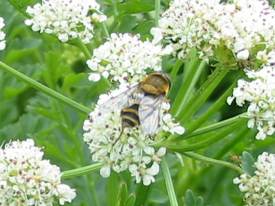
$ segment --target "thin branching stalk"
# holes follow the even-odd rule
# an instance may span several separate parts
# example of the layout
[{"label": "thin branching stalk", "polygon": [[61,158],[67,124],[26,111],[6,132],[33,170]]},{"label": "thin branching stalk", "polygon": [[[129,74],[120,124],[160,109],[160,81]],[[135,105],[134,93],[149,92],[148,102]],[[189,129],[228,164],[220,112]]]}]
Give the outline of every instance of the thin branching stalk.
[{"label": "thin branching stalk", "polygon": [[182,84],[187,84],[186,91],[181,91],[180,90],[180,95],[181,93],[182,92],[182,97],[181,102],[178,108],[176,113],[176,117],[180,115],[180,113],[183,109],[191,95],[197,82],[198,81],[200,76],[202,72],[205,68],[206,64],[204,61],[202,61],[195,72],[192,78],[192,81],[190,82],[185,82]]},{"label": "thin branching stalk", "polygon": [[107,26],[105,22],[102,22],[102,26],[104,33],[106,37],[107,38],[111,37],[110,36]]},{"label": "thin branching stalk", "polygon": [[15,69],[0,61],[0,69],[4,70],[15,76],[17,78],[23,81],[32,87],[45,94],[56,99],[57,100],[72,107],[81,112],[87,114],[90,112],[90,108],[87,107],[55,91],[47,87],[31,78],[18,71]]},{"label": "thin branching stalk", "polygon": [[208,147],[213,144],[217,143],[217,141],[220,141],[232,133],[232,130],[237,129],[235,128],[239,126],[238,122],[234,122],[236,123],[217,131],[210,133],[212,134],[206,135],[202,134],[202,135],[188,139],[185,139],[181,141],[171,141],[164,142],[162,146],[164,146],[168,149],[174,152],[180,152],[180,153],[184,152],[197,150]]},{"label": "thin branching stalk", "polygon": [[187,104],[185,104],[184,108],[179,111],[179,115],[178,116],[180,119],[181,123],[185,123],[186,121],[190,121],[190,118],[196,113],[209,97],[212,93],[217,87],[224,78],[229,71],[228,69],[224,68],[216,68],[216,70],[210,75],[208,79],[201,87],[193,96],[194,97],[190,98]]},{"label": "thin branching stalk", "polygon": [[218,122],[202,127],[194,131],[189,132],[187,131],[184,135],[178,136],[180,135],[171,135],[168,137],[168,141],[172,141],[175,139],[180,139],[178,138],[187,139],[204,134],[209,133],[218,129],[229,126],[237,122],[242,119],[246,119],[247,118],[246,113],[245,113],[238,115],[228,119]]},{"label": "thin branching stalk", "polygon": [[187,124],[186,129],[189,133],[197,129],[201,125],[208,120],[210,116],[211,116],[216,112],[223,106],[227,103],[226,102],[227,98],[231,95],[233,90],[235,86],[235,83],[233,83],[220,97],[214,104],[209,107],[207,111],[202,114],[199,118],[194,121],[192,121],[188,126]]},{"label": "thin branching stalk", "polygon": [[102,166],[102,164],[100,163],[96,163],[98,164],[94,164],[87,166],[81,167],[76,169],[65,171],[62,173],[62,179],[66,179],[71,178],[78,176],[85,175],[94,171],[95,171],[99,170]]},{"label": "thin branching stalk", "polygon": [[200,128],[195,131],[191,133],[186,135],[185,138],[188,138],[200,135],[206,133],[211,132],[216,130],[230,125],[235,123],[239,120],[247,118],[246,117],[246,113],[244,113],[233,117],[216,123]]},{"label": "thin branching stalk", "polygon": [[[181,87],[180,87],[174,102],[172,106],[171,112],[175,115],[180,111],[179,107],[182,105],[181,102],[184,97],[187,90],[189,86],[193,80],[194,74],[195,72],[199,61],[195,55],[187,66],[185,63],[184,68],[184,74],[182,82]],[[177,73],[173,71],[175,74],[172,74],[176,76],[176,74]],[[175,68],[172,69],[175,70]]]},{"label": "thin branching stalk", "polygon": [[243,173],[242,169],[236,165],[225,161],[213,159],[202,155],[197,153],[191,152],[186,152],[182,154],[184,154],[184,155],[189,157],[200,161],[205,162],[212,164],[214,164],[224,166],[236,171],[241,174]]},{"label": "thin branching stalk", "polygon": [[158,26],[159,22],[160,14],[161,1],[159,0],[155,0],[155,26]]},{"label": "thin branching stalk", "polygon": [[163,159],[161,165],[162,171],[164,178],[166,186],[170,203],[170,206],[178,206],[178,204],[176,194],[174,189],[174,185],[173,184],[171,175],[169,169],[168,165],[165,159]]},{"label": "thin branching stalk", "polygon": [[178,72],[182,66],[183,65],[183,61],[181,60],[177,60],[170,74],[171,78],[174,79],[176,78]]},{"label": "thin branching stalk", "polygon": [[80,40],[77,40],[75,45],[82,51],[85,56],[86,59],[90,59],[91,58],[91,54],[87,46],[79,39]]},{"label": "thin branching stalk", "polygon": [[116,17],[119,16],[119,12],[117,6],[117,0],[112,0],[112,3],[114,14]]}]

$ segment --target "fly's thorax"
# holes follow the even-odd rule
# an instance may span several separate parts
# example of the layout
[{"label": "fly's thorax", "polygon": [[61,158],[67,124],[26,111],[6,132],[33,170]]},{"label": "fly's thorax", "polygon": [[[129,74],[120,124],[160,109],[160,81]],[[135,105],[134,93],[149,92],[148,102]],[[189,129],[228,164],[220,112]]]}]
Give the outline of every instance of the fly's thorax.
[{"label": "fly's thorax", "polygon": [[151,73],[153,74],[149,74],[140,84],[140,88],[144,93],[158,96],[161,95],[167,95],[170,89],[170,80],[167,74],[161,73]]}]

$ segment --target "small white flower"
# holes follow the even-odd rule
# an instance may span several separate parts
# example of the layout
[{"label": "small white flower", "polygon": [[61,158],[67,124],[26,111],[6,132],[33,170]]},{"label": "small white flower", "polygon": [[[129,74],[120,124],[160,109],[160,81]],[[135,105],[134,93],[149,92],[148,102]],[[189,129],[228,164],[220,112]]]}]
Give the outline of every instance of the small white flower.
[{"label": "small white flower", "polygon": [[57,190],[59,197],[59,201],[60,205],[64,205],[67,201],[68,202],[70,203],[76,196],[76,195],[75,191],[71,189],[68,185],[62,184],[61,184],[57,186]]},{"label": "small white flower", "polygon": [[240,191],[244,193],[244,200],[247,206],[254,206],[258,205],[265,206],[273,206],[275,197],[275,183],[274,179],[275,175],[275,155],[264,152],[264,153],[260,155],[255,163],[255,169],[256,167],[255,175],[251,176],[247,174],[243,174],[239,177],[234,179],[233,182],[234,184],[238,184]]},{"label": "small white flower", "polygon": [[5,37],[5,33],[1,30],[4,28],[5,24],[4,25],[4,20],[1,16],[0,18],[0,51],[5,49],[6,45]]},{"label": "small white flower", "polygon": [[[156,71],[160,71],[161,69],[162,56],[167,54],[168,50],[164,50],[159,46],[156,45],[149,41],[141,41],[138,35],[134,35],[125,33],[127,34],[112,34],[108,41],[95,50],[91,59],[87,61],[87,64],[92,71],[97,73],[106,78],[110,78],[113,82],[126,83],[135,83],[140,81],[144,78],[147,73],[147,70]],[[93,81],[93,77],[94,73],[91,73],[89,80]]]},{"label": "small white flower", "polygon": [[[42,3],[38,3],[31,7],[28,7],[26,12],[32,17],[24,22],[26,25],[31,26],[32,30],[56,35],[60,41],[65,42],[71,39],[79,38],[85,43],[89,43],[93,36],[94,30],[94,26],[92,20],[101,22],[106,20],[106,16],[101,14],[99,10],[100,8],[98,3],[94,0],[79,0],[75,1],[61,0],[42,0]],[[90,16],[90,12],[94,13]]]},{"label": "small white flower", "polygon": [[96,73],[91,73],[89,76],[89,80],[92,81],[96,82],[100,80],[101,79],[100,74]]},{"label": "small white flower", "polygon": [[33,140],[29,139],[21,142],[17,141],[6,144],[5,148],[0,149],[0,197],[0,205],[18,205],[18,201],[22,205],[34,206],[41,205],[53,206],[56,198],[59,202],[62,206],[66,202],[71,202],[76,196],[75,190],[70,188],[70,187],[61,183],[61,173],[59,167],[50,164],[49,160],[43,160],[43,153],[39,147],[35,147]]},{"label": "small white flower", "polygon": [[105,166],[101,168],[100,171],[100,175],[105,178],[109,177],[111,172],[111,170],[110,166]]},{"label": "small white flower", "polygon": [[245,49],[246,50],[243,50],[237,53],[237,58],[240,60],[247,60],[249,57],[249,51]]},{"label": "small white flower", "polygon": [[165,114],[164,114],[162,119],[161,126],[162,127],[164,131],[169,132],[172,134],[176,134],[180,135],[184,134],[185,130],[185,128],[180,125],[181,124],[175,122],[175,120],[172,116],[171,114],[167,113]]},{"label": "small white flower", "polygon": [[228,102],[230,105],[233,101],[235,99],[238,106],[243,106],[247,103],[249,103],[247,114],[249,118],[248,125],[249,128],[257,127],[258,133],[256,139],[262,140],[266,138],[266,137],[275,133],[275,67],[268,63],[267,65],[262,67],[260,71],[246,71],[247,76],[252,80],[248,81],[242,79],[238,81],[238,86],[234,90],[232,96],[228,98]]}]

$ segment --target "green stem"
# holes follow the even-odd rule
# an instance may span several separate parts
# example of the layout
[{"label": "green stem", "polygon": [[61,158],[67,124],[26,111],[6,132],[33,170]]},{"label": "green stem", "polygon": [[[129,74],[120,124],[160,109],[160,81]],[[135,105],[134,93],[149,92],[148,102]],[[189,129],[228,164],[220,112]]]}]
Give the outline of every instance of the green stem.
[{"label": "green stem", "polygon": [[218,159],[222,158],[225,154],[232,150],[233,151],[236,145],[245,139],[243,138],[246,137],[251,137],[251,133],[252,135],[254,132],[253,130],[249,130],[244,124],[240,124],[240,130],[235,133],[235,136],[230,139],[225,145],[218,149],[218,151],[213,156],[213,157]]},{"label": "green stem", "polygon": [[221,107],[225,105],[227,98],[231,95],[233,90],[235,86],[235,83],[231,85],[223,94],[214,104],[209,107],[207,111],[197,119],[194,121],[190,123],[190,125],[185,126],[187,131],[190,132],[194,131],[195,130],[201,125],[209,119],[209,117],[219,110]]},{"label": "green stem", "polygon": [[184,63],[180,60],[177,60],[172,70],[170,75],[172,79],[175,79],[179,70],[183,64]]},{"label": "green stem", "polygon": [[116,17],[119,16],[118,8],[117,7],[117,0],[112,0],[112,3],[114,14]]},{"label": "green stem", "polygon": [[165,142],[170,142],[174,140],[174,139],[178,139],[181,138],[186,140],[187,139],[207,133],[211,132],[216,130],[233,124],[239,120],[244,119],[242,118],[247,118],[246,115],[246,113],[244,113],[239,115],[216,123],[214,123],[198,129],[193,132],[192,130],[190,134],[188,131],[183,135],[179,136],[180,135],[170,135]]},{"label": "green stem", "polygon": [[54,98],[86,114],[87,114],[90,112],[90,108],[87,107],[78,103],[71,99],[49,88],[45,86],[31,78],[25,75],[11,67],[0,61],[0,68],[10,73],[19,79],[23,81],[31,86],[36,89],[44,93],[49,96]]},{"label": "green stem", "polygon": [[93,165],[86,166],[71,170],[65,171],[62,173],[62,179],[66,179],[78,176],[84,175],[97,170],[101,168],[102,166],[102,164],[101,163],[97,163],[95,164],[91,164]]},{"label": "green stem", "polygon": [[76,45],[80,50],[81,48],[81,50],[85,56],[86,59],[90,59],[91,58],[91,54],[89,50],[85,44],[80,40],[77,40]]},{"label": "green stem", "polygon": [[160,3],[161,5],[160,0],[155,0],[155,26],[158,26],[159,22],[160,14],[160,5],[161,7]]},{"label": "green stem", "polygon": [[102,27],[106,37],[109,38],[110,36],[109,32],[107,28],[107,26],[105,22],[102,22]]},{"label": "green stem", "polygon": [[193,77],[189,79],[192,81],[190,82],[185,82],[185,84],[189,86],[186,87],[186,91],[180,91],[180,94],[182,94],[182,99],[180,105],[179,104],[176,114],[176,118],[179,114],[180,116],[180,111],[182,111],[186,103],[190,97],[197,82],[202,72],[206,65],[206,62],[202,61],[199,66],[195,72]]},{"label": "green stem", "polygon": [[[198,62],[198,60],[195,54],[194,54],[195,52],[194,51],[189,54],[191,60],[184,65],[184,74],[183,79],[175,100],[173,103],[171,112],[172,114],[176,114],[178,111],[181,104],[182,99],[183,99],[186,92],[193,79],[194,74],[196,70]],[[178,70],[180,68],[179,66]]]},{"label": "green stem", "polygon": [[184,107],[180,112],[179,116],[181,120],[182,123],[184,123],[192,117],[199,109],[205,102],[220,83],[226,75],[227,74],[229,70],[224,68],[216,68],[216,70],[212,73],[208,79],[202,86],[193,96]]},{"label": "green stem", "polygon": [[168,196],[170,201],[170,206],[178,206],[178,204],[176,194],[174,188],[174,187],[171,176],[168,165],[165,159],[163,159],[161,163],[162,172],[164,177],[165,182],[167,191],[168,192]]},{"label": "green stem", "polygon": [[141,183],[142,184],[139,184],[136,188],[135,193],[137,198],[136,199],[134,206],[138,206],[145,205],[148,197],[150,193],[152,186],[153,185],[145,186]]},{"label": "green stem", "polygon": [[18,4],[14,1],[9,0],[9,3],[18,11],[24,16],[27,18],[31,18],[32,17],[28,14],[27,13],[25,9],[27,8],[24,8],[24,9],[19,6],[19,4]]},{"label": "green stem", "polygon": [[215,131],[208,135],[202,135],[198,137],[191,138],[187,140],[187,139],[182,140],[178,142],[172,141],[171,140],[163,143],[159,146],[163,146],[170,150],[174,152],[181,152],[179,153],[190,151],[198,150],[200,149],[209,147],[211,145],[216,143],[231,134],[234,129],[239,126],[236,121],[236,123],[228,127],[224,128],[220,131]]},{"label": "green stem", "polygon": [[242,169],[236,165],[225,161],[213,159],[199,154],[197,153],[191,152],[187,152],[183,154],[185,155],[192,158],[200,161],[205,162],[212,164],[215,164],[227,167],[236,171],[241,174],[243,173]]},{"label": "green stem", "polygon": [[200,128],[193,132],[189,134],[188,134],[184,137],[185,139],[188,138],[200,135],[206,133],[211,132],[220,128],[222,128],[232,124],[236,122],[241,119],[245,118],[246,113],[243,113],[243,114],[236,116],[233,117],[216,123]]}]

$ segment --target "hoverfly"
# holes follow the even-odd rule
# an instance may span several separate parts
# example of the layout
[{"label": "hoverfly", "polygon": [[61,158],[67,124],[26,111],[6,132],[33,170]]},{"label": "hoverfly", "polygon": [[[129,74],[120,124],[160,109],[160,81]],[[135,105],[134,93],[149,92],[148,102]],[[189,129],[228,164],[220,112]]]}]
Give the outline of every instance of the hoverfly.
[{"label": "hoverfly", "polygon": [[123,133],[124,128],[129,127],[133,127],[140,126],[144,134],[149,135],[154,135],[157,130],[159,126],[161,105],[164,101],[168,101],[166,97],[169,91],[171,86],[171,82],[169,77],[167,74],[159,72],[155,72],[148,75],[140,82],[136,85],[132,86],[122,93],[112,97],[110,101],[112,105],[118,105],[122,107],[121,114],[121,119],[122,129],[121,133]]}]

